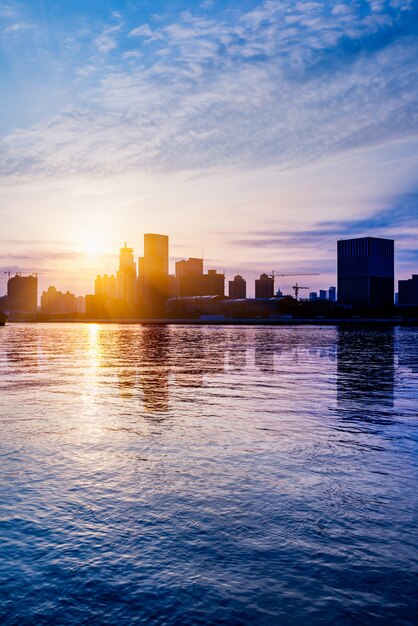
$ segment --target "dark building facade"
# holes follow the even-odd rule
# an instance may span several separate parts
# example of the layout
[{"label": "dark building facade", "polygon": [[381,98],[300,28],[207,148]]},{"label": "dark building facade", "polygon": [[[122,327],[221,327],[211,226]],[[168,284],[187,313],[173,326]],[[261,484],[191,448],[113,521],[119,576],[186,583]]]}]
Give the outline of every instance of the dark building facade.
[{"label": "dark building facade", "polygon": [[37,302],[38,280],[37,275],[23,276],[17,274],[13,277],[9,278],[7,285],[7,307],[10,312],[13,312],[35,314],[37,310]]},{"label": "dark building facade", "polygon": [[255,298],[272,298],[274,295],[274,278],[265,274],[261,274],[259,279],[255,279]]},{"label": "dark building facade", "polygon": [[215,269],[210,269],[207,273],[203,275],[203,295],[210,295],[225,296],[225,275],[216,271]]},{"label": "dark building facade", "polygon": [[394,240],[366,237],[356,239],[342,240],[338,241],[337,255],[338,291],[338,303],[365,308],[376,308],[390,306],[394,304]]},{"label": "dark building facade", "polygon": [[199,258],[190,258],[187,260],[181,260],[175,263],[177,290],[176,295],[181,297],[198,295],[202,294],[203,288],[203,259]]},{"label": "dark building facade", "polygon": [[229,287],[228,294],[230,298],[237,299],[246,299],[246,283],[245,279],[241,276],[237,274],[232,281],[229,281]]},{"label": "dark building facade", "polygon": [[153,234],[144,234],[144,256],[139,259],[139,292],[140,314],[146,317],[161,317],[165,315],[165,304],[169,295],[169,239],[167,235]]},{"label": "dark building facade", "polygon": [[414,274],[411,279],[398,281],[398,304],[403,305],[418,306],[418,274]]}]

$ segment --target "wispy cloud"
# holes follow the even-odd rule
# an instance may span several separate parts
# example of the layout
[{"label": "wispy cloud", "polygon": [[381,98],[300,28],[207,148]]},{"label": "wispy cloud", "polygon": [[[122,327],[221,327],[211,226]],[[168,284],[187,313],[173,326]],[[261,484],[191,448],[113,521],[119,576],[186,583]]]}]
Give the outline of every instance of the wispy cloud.
[{"label": "wispy cloud", "polygon": [[[269,0],[232,21],[201,17],[185,11],[178,21],[158,25],[153,29],[145,23],[125,32],[121,24],[106,26],[93,42],[104,55],[117,49],[116,36],[127,41],[141,39],[147,45],[157,46],[152,56],[143,57],[143,49],[120,49],[120,59],[130,59],[130,68],[118,62],[100,68],[100,84],[88,87],[83,106],[73,107],[30,129],[16,131],[4,139],[2,169],[5,174],[23,173],[50,174],[79,171],[110,173],[132,168],[160,170],[234,164],[243,167],[277,164],[284,167],[294,166],[323,155],[418,132],[418,37],[414,36],[417,14],[413,5],[404,3],[396,8],[387,1],[378,5],[362,2],[357,5],[339,3],[329,9],[323,3],[279,2]],[[87,76],[94,64],[87,62],[77,70],[80,76]]]}]

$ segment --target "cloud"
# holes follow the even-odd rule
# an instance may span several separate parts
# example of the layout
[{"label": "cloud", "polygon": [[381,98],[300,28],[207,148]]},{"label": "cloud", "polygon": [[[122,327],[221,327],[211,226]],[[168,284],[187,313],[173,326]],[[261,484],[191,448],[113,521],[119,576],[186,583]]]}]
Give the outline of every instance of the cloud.
[{"label": "cloud", "polygon": [[97,48],[100,52],[105,54],[117,48],[117,41],[114,35],[116,33],[121,29],[121,24],[116,26],[109,26],[103,29],[99,36],[95,40],[95,44]]},{"label": "cloud", "polygon": [[99,62],[96,57],[84,58],[74,73],[90,82],[84,93],[80,93],[75,104],[30,128],[15,130],[2,140],[0,168],[4,176],[109,175],[129,171],[163,171],[197,169],[212,167],[297,167],[327,155],[343,153],[359,146],[395,141],[418,133],[418,65],[417,9],[415,3],[367,2],[342,2],[330,7],[325,3],[266,0],[250,11],[238,13],[233,21],[220,12],[216,19],[186,11],[175,21],[160,21],[153,30],[148,23],[126,29],[122,23],[106,26],[94,40],[94,47],[104,55],[113,51],[112,61]]},{"label": "cloud", "polygon": [[163,39],[162,35],[159,33],[151,30],[150,26],[147,24],[143,24],[130,31],[128,34],[128,37],[142,37],[149,41],[159,40]]}]

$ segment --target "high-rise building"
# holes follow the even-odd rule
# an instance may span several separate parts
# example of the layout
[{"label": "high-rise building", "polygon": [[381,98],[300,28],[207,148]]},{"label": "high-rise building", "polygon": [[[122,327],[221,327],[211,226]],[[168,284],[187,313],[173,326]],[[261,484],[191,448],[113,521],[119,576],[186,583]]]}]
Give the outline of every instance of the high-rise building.
[{"label": "high-rise building", "polygon": [[95,296],[103,296],[112,299],[118,298],[118,287],[116,277],[115,275],[109,275],[106,274],[102,275],[97,275],[95,282]]},{"label": "high-rise building", "polygon": [[309,295],[309,300],[310,302],[314,302],[318,300],[318,293],[316,292],[310,292]]},{"label": "high-rise building", "polygon": [[336,287],[334,286],[330,286],[328,292],[328,300],[331,302],[335,302],[336,300]]},{"label": "high-rise building", "polygon": [[138,264],[140,273],[139,277],[140,293],[140,303],[141,315],[148,317],[161,317],[165,316],[165,306],[169,293],[169,239],[167,235],[151,234],[144,234],[144,256],[140,258]]},{"label": "high-rise building", "polygon": [[181,297],[186,296],[203,295],[203,259],[199,258],[190,258],[187,260],[181,260],[175,263],[175,267],[177,287],[176,295]]},{"label": "high-rise building", "polygon": [[394,299],[394,240],[369,237],[338,241],[337,258],[338,286],[338,303],[368,308],[384,307],[393,305]]},{"label": "high-rise building", "polygon": [[412,305],[418,306],[418,274],[414,274],[411,279],[398,281],[398,304],[407,306]]},{"label": "high-rise building", "polygon": [[36,274],[28,276],[22,276],[17,274],[13,277],[9,278],[7,285],[7,307],[10,312],[14,312],[35,314],[37,310],[37,300],[38,278]]},{"label": "high-rise building", "polygon": [[327,295],[328,295],[326,290],[320,290],[319,293],[319,300],[324,301],[328,300],[327,299]]},{"label": "high-rise building", "polygon": [[[41,312],[44,314],[70,314],[78,312],[82,312],[77,305],[78,300],[75,295],[68,291],[65,293],[57,290],[54,286],[50,286],[47,291],[43,291],[41,298]],[[81,297],[83,301],[84,303],[84,298]]]},{"label": "high-rise building", "polygon": [[216,271],[215,269],[210,269],[207,273],[203,275],[203,295],[225,296],[225,275]]},{"label": "high-rise building", "polygon": [[274,297],[274,278],[264,273],[260,275],[260,278],[255,280],[255,298],[270,298]]},{"label": "high-rise building", "polygon": [[229,297],[235,299],[246,299],[246,282],[244,278],[240,275],[236,275],[232,281],[229,281]]},{"label": "high-rise building", "polygon": [[126,242],[124,247],[120,249],[119,262],[119,269],[116,276],[117,297],[131,307],[135,306],[137,302],[137,283],[136,266],[134,258],[134,252],[133,248],[127,247]]}]

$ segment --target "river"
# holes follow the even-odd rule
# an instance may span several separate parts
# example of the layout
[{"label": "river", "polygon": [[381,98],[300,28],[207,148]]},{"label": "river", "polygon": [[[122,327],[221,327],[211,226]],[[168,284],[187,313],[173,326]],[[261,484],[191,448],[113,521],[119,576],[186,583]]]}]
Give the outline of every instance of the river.
[{"label": "river", "polygon": [[416,522],[418,498],[418,328],[352,329],[333,327],[155,326],[75,324],[10,324],[0,329],[0,624],[107,624],[207,625],[414,624],[417,619],[418,532]]}]

